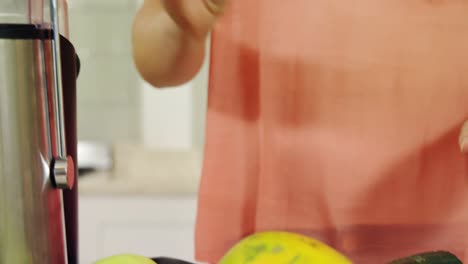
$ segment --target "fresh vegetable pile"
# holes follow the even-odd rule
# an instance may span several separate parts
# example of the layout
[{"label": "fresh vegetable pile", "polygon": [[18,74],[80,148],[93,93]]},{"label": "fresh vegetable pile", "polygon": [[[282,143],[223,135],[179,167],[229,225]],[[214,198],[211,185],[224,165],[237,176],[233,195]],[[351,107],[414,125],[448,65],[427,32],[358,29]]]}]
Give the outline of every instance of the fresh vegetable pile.
[{"label": "fresh vegetable pile", "polygon": [[[222,258],[218,264],[353,264],[348,258],[327,245],[315,239],[297,234],[285,232],[260,232],[247,237],[238,243]],[[387,264],[462,264],[462,262],[454,255],[449,252],[443,251],[435,251],[420,254],[392,261]],[[133,255],[118,255],[97,262],[94,264],[187,264],[187,262],[167,258],[154,261],[145,257]]]}]

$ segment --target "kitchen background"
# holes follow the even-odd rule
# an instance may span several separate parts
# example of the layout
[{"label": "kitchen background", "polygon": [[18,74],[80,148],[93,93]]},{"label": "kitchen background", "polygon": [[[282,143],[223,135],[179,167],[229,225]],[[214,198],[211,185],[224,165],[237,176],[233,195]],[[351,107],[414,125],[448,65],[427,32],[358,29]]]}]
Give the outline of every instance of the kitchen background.
[{"label": "kitchen background", "polygon": [[78,81],[78,125],[80,177],[79,181],[80,199],[80,244],[81,264],[88,264],[100,258],[121,253],[134,253],[149,256],[170,256],[193,261],[193,240],[196,211],[196,196],[200,175],[203,150],[207,87],[207,64],[192,82],[174,89],[157,90],[151,87],[138,76],[131,57],[131,30],[132,20],[141,1],[129,0],[69,0],[70,36],[81,59],[82,68]]}]

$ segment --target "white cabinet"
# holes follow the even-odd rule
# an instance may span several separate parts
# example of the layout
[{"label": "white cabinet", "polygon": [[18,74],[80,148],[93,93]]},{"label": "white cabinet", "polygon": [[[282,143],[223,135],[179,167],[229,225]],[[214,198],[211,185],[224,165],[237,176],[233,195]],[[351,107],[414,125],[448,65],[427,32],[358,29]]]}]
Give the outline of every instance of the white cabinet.
[{"label": "white cabinet", "polygon": [[194,229],[196,213],[196,197],[188,196],[159,197],[155,196],[132,196],[116,195],[101,196],[81,195],[79,209],[80,219],[80,264],[90,264],[98,259],[117,254],[128,253],[138,254],[150,257],[164,256],[173,257],[190,261],[194,261]]}]

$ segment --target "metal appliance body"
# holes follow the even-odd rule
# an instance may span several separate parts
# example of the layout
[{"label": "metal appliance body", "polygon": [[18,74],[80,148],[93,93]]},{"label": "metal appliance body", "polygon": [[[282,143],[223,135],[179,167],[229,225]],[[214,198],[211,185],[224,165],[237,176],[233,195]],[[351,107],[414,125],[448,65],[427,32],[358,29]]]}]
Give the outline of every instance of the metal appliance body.
[{"label": "metal appliance body", "polygon": [[[52,31],[38,28],[32,25],[0,25],[0,263],[43,264],[76,264],[76,208],[67,214],[63,196],[76,207],[76,191],[63,191],[62,187],[71,187],[75,173],[73,166],[69,166],[73,159],[63,161],[57,158],[61,147],[58,143],[57,126],[56,98],[62,94],[57,95],[54,81],[53,38]],[[72,61],[64,71],[77,70]],[[74,50],[71,45],[68,49],[74,59]],[[74,129],[75,120],[71,120],[69,128]],[[75,81],[76,73],[73,71],[71,83]],[[76,139],[66,145],[76,145]],[[66,226],[66,220],[70,220],[72,226]],[[67,237],[67,230],[69,232],[72,237]],[[77,135],[73,130],[70,135]],[[72,244],[67,246],[67,241]]]}]

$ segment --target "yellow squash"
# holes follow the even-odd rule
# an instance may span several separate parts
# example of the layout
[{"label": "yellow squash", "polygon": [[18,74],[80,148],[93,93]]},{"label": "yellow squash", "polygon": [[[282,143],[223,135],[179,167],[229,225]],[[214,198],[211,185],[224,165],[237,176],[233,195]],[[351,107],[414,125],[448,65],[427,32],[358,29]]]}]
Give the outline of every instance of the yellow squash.
[{"label": "yellow squash", "polygon": [[121,255],[117,255],[106,258],[95,262],[95,264],[157,264],[153,261],[145,257],[133,254],[119,254]]},{"label": "yellow squash", "polygon": [[297,234],[285,232],[260,232],[247,237],[235,245],[221,260],[218,264],[352,264],[352,262],[332,248],[325,244],[317,240]]}]

